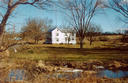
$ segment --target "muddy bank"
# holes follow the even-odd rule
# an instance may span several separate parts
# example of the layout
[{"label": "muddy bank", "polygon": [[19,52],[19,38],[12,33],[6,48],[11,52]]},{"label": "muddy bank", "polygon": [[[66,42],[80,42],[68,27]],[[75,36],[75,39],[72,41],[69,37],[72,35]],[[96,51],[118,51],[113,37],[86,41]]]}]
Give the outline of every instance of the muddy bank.
[{"label": "muddy bank", "polygon": [[46,61],[40,60],[36,61],[20,60],[15,60],[14,62],[7,60],[3,60],[5,59],[1,60],[0,64],[0,68],[10,67],[21,68],[30,69],[34,69],[34,70],[38,69],[43,72],[53,72],[58,70],[67,69],[81,69],[85,71],[87,70],[91,70],[95,71],[96,69],[96,71],[102,69],[117,70],[119,70],[128,71],[128,61],[116,61],[118,60],[114,61],[116,60],[110,61],[103,61],[97,60],[81,61]]},{"label": "muddy bank", "polygon": [[[62,81],[68,81],[70,82],[68,83],[74,83],[76,80],[80,82],[76,82],[79,83],[89,83],[87,82],[94,83],[92,82],[98,83],[102,83],[106,82],[107,83],[111,82],[112,83],[118,81],[118,83],[122,83],[124,81],[128,82],[127,76],[126,78],[121,78],[115,79],[104,77],[97,77],[96,74],[96,70],[104,69],[108,68],[109,69],[110,67],[111,71],[113,69],[120,69],[127,68],[124,70],[127,70],[128,64],[127,66],[126,62],[116,61],[105,62],[93,60],[81,62],[66,62],[66,61],[62,63],[61,61],[61,63],[56,61],[52,62],[42,61],[43,60],[35,61],[22,60],[18,60],[16,61],[12,63],[11,63],[7,61],[5,66],[0,66],[1,72],[4,73],[0,75],[0,77],[2,77],[4,78],[0,78],[0,82],[2,83],[1,79],[6,79],[5,76],[4,77],[2,75],[5,75],[5,72],[2,72],[2,68],[4,68],[9,67],[9,66],[6,65],[10,65],[10,67],[10,68],[20,69],[23,70],[28,71],[26,72],[27,76],[27,81],[30,81],[29,83],[31,83],[31,81],[33,81],[35,81],[32,83],[41,83],[46,82],[51,80],[55,80],[58,81],[54,83],[61,83],[60,82],[61,80],[62,82],[63,83],[67,83]],[[50,76],[57,72],[57,75],[61,76],[60,75],[59,71],[60,72],[66,72],[64,71],[68,72],[72,72],[71,73],[78,71],[83,73],[82,74],[83,76],[76,78],[71,79],[69,80],[68,78],[68,80],[64,78],[60,79],[57,78],[59,77],[47,77],[47,75],[51,75]],[[0,63],[4,65],[4,61],[0,62]],[[51,82],[53,83],[55,82]],[[16,64],[13,64],[14,63]],[[65,77],[65,74],[64,75]],[[42,81],[39,81],[40,80]]]},{"label": "muddy bank", "polygon": [[89,61],[47,61],[43,62],[47,65],[56,66],[66,67],[70,68],[74,68],[86,70],[92,70],[103,69],[118,70],[128,70],[128,61],[114,61],[116,60],[108,61],[103,61],[95,60],[91,60]]}]

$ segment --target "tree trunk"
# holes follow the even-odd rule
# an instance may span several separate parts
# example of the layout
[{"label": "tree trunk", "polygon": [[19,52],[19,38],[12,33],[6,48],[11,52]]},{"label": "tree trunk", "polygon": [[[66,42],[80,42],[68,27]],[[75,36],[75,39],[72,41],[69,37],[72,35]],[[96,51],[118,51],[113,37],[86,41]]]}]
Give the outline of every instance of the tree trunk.
[{"label": "tree trunk", "polygon": [[80,40],[80,47],[82,50],[83,46],[83,40]]},{"label": "tree trunk", "polygon": [[92,41],[90,41],[90,47],[92,45]]},{"label": "tree trunk", "polygon": [[0,49],[2,45],[3,35],[4,34],[0,34]]},{"label": "tree trunk", "polygon": [[0,48],[2,46],[2,42],[3,36],[5,29],[6,24],[8,19],[14,8],[10,9],[8,9],[2,20],[0,24]]},{"label": "tree trunk", "polygon": [[0,25],[0,50],[2,45],[3,39],[4,29],[5,28]]}]

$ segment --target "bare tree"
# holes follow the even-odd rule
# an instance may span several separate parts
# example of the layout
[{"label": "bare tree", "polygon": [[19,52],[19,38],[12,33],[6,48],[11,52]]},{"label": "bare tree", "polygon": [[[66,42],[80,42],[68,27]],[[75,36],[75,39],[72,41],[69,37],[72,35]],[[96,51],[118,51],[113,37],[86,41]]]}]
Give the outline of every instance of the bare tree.
[{"label": "bare tree", "polygon": [[4,49],[1,49],[2,45],[3,33],[4,35],[6,25],[9,18],[18,6],[23,5],[29,5],[33,6],[37,8],[43,9],[47,7],[47,5],[49,5],[50,0],[0,0],[0,14],[1,18],[0,25],[0,47],[1,51]]},{"label": "bare tree", "polygon": [[[107,7],[112,9],[117,12],[121,14],[123,17],[120,18],[120,20],[127,24],[128,24],[128,0],[108,0],[109,4],[108,3]],[[123,42],[127,42],[128,40],[128,38],[126,34],[123,34],[121,40]]]},{"label": "bare tree", "polygon": [[53,21],[51,19],[46,18],[42,19],[43,23],[43,32],[41,36],[42,40],[43,38],[45,42],[47,39],[47,35],[49,34],[48,31],[49,30],[52,28],[53,28],[52,23]]},{"label": "bare tree", "polygon": [[71,23],[72,27],[73,26],[77,33],[79,38],[80,44],[80,48],[83,48],[83,44],[87,31],[89,27],[89,23],[90,25],[91,20],[96,13],[97,10],[101,8],[100,6],[101,2],[100,0],[64,0],[66,1],[61,1],[60,4],[64,7],[66,7],[63,9],[67,10],[68,19],[69,17],[72,22]]},{"label": "bare tree", "polygon": [[122,21],[126,23],[128,23],[128,0],[108,0],[108,4],[106,4],[106,7],[110,8],[121,14],[124,18],[123,19],[121,18]]},{"label": "bare tree", "polygon": [[100,35],[102,31],[100,27],[100,26],[93,24],[92,23],[89,27],[89,29],[88,29],[86,37],[89,42],[90,40],[90,44],[91,46],[93,42],[96,41],[96,37]]},{"label": "bare tree", "polygon": [[[48,28],[50,27],[50,24],[49,26],[46,19],[46,21],[41,19],[37,19],[33,18],[35,19],[29,19],[26,23],[26,24],[22,29],[22,37],[23,39],[34,40],[36,44],[37,43],[39,43],[37,42],[41,39],[43,32],[44,31]],[[46,22],[47,24],[45,24]]]},{"label": "bare tree", "polygon": [[6,51],[9,47],[16,45],[19,41],[20,43],[21,37],[20,39],[20,34],[13,31],[8,30],[6,31],[5,31],[3,36],[2,45],[3,46],[2,49],[4,50],[0,50],[0,52],[2,51]]}]

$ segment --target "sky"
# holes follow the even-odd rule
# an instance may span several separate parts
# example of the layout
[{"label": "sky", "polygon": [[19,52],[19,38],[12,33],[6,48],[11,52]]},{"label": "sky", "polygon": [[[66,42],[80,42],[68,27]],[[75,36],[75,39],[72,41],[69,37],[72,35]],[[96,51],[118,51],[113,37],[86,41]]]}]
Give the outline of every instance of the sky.
[{"label": "sky", "polygon": [[[55,26],[65,25],[67,24],[67,20],[65,18],[66,16],[58,11],[54,12],[56,11],[51,11],[41,10],[31,6],[20,6],[13,12],[13,16],[10,17],[8,21],[10,23],[13,25],[15,25],[15,30],[16,32],[20,32],[21,28],[25,25],[26,20],[29,18],[42,18],[40,19],[46,18],[50,19],[54,22],[52,23],[54,27]],[[115,32],[117,29],[126,27],[124,23],[119,20],[119,16],[120,17],[122,16],[118,13],[112,10],[108,9],[105,10],[101,12],[103,13],[100,13],[93,17],[92,21],[96,24],[101,26],[101,27],[104,33],[105,32]],[[14,26],[7,25],[6,29],[8,30],[12,30],[12,27]]]}]

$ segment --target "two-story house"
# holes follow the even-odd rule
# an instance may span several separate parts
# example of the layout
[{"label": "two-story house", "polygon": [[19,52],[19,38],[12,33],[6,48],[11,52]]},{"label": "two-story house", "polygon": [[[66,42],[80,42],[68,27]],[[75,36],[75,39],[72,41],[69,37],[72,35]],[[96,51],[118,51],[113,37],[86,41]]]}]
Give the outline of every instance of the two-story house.
[{"label": "two-story house", "polygon": [[76,44],[76,34],[73,30],[67,31],[69,30],[63,30],[65,29],[61,30],[63,29],[54,28],[49,30],[48,31],[46,38],[46,42],[44,43],[58,44]]}]

